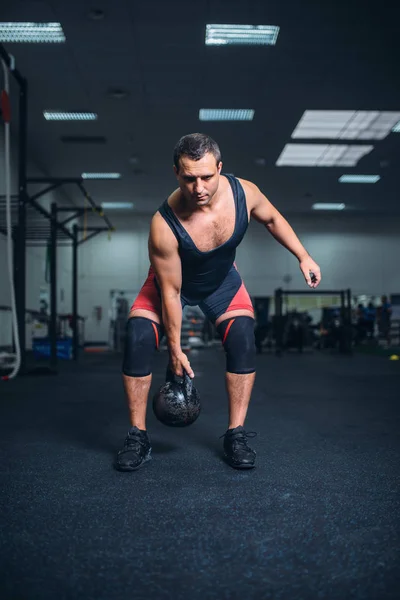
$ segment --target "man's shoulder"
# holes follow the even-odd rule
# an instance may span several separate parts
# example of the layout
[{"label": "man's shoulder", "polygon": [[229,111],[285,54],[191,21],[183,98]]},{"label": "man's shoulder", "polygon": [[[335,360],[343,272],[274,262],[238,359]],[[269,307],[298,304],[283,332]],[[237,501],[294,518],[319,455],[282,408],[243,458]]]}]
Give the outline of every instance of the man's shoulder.
[{"label": "man's shoulder", "polygon": [[153,214],[151,221],[150,230],[150,234],[153,235],[163,230],[169,229],[168,225],[165,219],[160,211],[161,207]]},{"label": "man's shoulder", "polygon": [[245,191],[247,191],[252,194],[255,193],[259,192],[259,189],[257,185],[250,181],[242,178],[237,177],[237,179],[241,184]]},{"label": "man's shoulder", "polygon": [[179,194],[179,188],[178,188],[168,195],[165,199],[160,205],[155,213],[153,213],[152,219],[160,217],[161,215],[160,211],[162,212],[165,205],[167,205],[171,208],[173,208],[174,204],[175,204]]},{"label": "man's shoulder", "polygon": [[177,241],[175,236],[173,232],[167,222],[158,210],[153,216],[151,221],[149,238],[152,245],[161,248],[165,248],[172,245],[174,247]]},{"label": "man's shoulder", "polygon": [[180,188],[177,188],[169,195],[166,201],[170,207],[174,207],[178,201],[181,195]]},{"label": "man's shoulder", "polygon": [[248,180],[240,178],[237,178],[240,183],[241,184],[245,194],[247,205],[251,208],[256,201],[260,193],[258,186],[252,182]]}]

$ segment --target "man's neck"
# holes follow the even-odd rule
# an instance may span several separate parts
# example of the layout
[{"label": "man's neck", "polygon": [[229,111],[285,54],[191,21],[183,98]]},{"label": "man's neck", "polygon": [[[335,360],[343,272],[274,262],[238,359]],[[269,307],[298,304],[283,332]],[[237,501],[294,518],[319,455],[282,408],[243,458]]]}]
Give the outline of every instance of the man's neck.
[{"label": "man's neck", "polygon": [[181,193],[178,206],[179,210],[185,215],[197,213],[202,213],[206,214],[212,212],[218,205],[221,200],[223,193],[223,183],[220,178],[218,187],[215,193],[212,197],[207,205],[198,206],[190,200],[186,199],[182,193]]}]

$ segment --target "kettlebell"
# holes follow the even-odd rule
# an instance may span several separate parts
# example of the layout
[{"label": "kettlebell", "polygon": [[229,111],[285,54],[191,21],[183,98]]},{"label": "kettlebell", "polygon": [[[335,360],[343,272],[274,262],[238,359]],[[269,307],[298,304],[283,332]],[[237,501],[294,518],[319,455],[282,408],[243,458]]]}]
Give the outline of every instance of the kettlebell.
[{"label": "kettlebell", "polygon": [[157,419],[164,424],[171,427],[183,427],[191,425],[198,417],[201,411],[200,398],[198,392],[193,384],[192,380],[185,371],[183,377],[179,377],[169,369],[167,369],[166,381],[160,388],[153,398],[153,411]]}]

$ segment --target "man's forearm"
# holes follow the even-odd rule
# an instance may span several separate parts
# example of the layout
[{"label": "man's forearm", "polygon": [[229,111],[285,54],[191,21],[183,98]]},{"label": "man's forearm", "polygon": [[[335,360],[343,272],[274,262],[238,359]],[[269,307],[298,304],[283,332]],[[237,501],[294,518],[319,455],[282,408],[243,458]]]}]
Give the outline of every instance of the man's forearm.
[{"label": "man's forearm", "polygon": [[181,300],[179,295],[171,297],[163,297],[162,306],[162,312],[163,324],[169,350],[172,353],[181,352],[181,334],[182,312]]},{"label": "man's forearm", "polygon": [[272,222],[267,225],[267,228],[276,240],[296,256],[299,261],[308,256],[308,253],[302,244],[292,228],[282,215],[278,214],[273,220]]}]

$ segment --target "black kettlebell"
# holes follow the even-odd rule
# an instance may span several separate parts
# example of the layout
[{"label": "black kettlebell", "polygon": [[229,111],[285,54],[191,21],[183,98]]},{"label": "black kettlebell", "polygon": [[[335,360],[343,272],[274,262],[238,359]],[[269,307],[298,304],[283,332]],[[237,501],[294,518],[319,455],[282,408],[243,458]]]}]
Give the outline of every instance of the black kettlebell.
[{"label": "black kettlebell", "polygon": [[183,427],[191,425],[198,417],[201,411],[200,398],[198,392],[193,384],[192,380],[185,371],[183,377],[177,376],[168,369],[167,372],[166,381],[159,390],[153,397],[153,411],[157,419],[165,425],[173,427]]}]

